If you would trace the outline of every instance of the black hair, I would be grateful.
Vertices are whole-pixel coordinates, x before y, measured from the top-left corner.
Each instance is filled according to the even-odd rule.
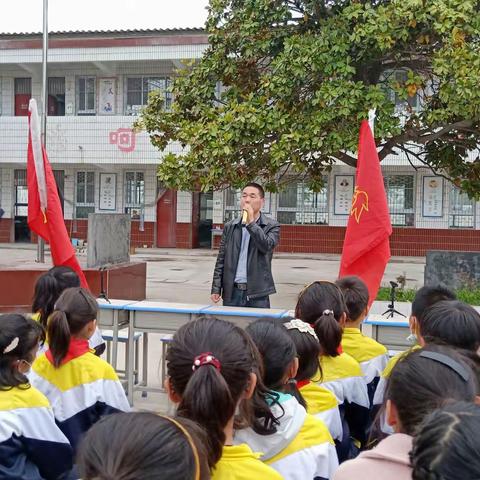
[[[369,300],[369,293],[368,288],[364,281],[359,276],[346,276],[336,280],[336,284],[341,290],[344,296],[346,305],[348,312],[347,321],[356,321],[363,313],[368,306]]]
[[[80,287],[80,280],[76,272],[70,268],[65,266],[56,266],[40,276],[37,280],[34,289],[34,296],[32,306],[32,313],[40,313],[40,322],[46,330],[47,325],[47,319],[53,311],[55,303],[63,291],[67,288]]]
[[[244,186],[242,190],[248,187],[252,187],[257,189],[259,192],[261,198],[264,198],[265,196],[265,192],[263,187],[259,184],[255,182],[250,182],[245,185]]]
[[[320,343],[322,354],[334,357],[338,355],[338,349],[341,343],[343,330],[339,322],[344,314],[348,315],[348,311],[343,294],[339,287],[334,283],[326,281],[316,281],[305,288],[299,295],[295,310],[295,316],[300,319],[312,325],[314,328]]]
[[[454,292],[442,285],[436,285],[434,286],[422,286],[416,293],[412,305],[412,316],[416,317],[417,321],[421,322],[424,314],[427,308],[442,300],[456,300],[456,296]]]
[[[321,352],[319,340],[311,334],[296,328],[290,328],[285,330],[292,340],[293,340],[299,361],[299,366],[297,374],[295,378],[299,381],[309,380],[315,378],[316,383],[322,381],[322,372],[319,357]],[[292,320],[292,318],[282,318],[275,321],[284,326]]]
[[[396,407],[402,432],[413,436],[424,418],[431,412],[449,402],[457,400],[469,401],[473,402],[479,391],[477,372],[472,371],[473,363],[460,353],[451,347],[438,345],[428,345],[423,348],[412,351],[400,359],[393,369],[387,383],[385,396],[385,400],[390,400]],[[455,368],[439,361],[422,355],[427,354],[438,354],[456,367]],[[463,377],[459,369],[466,373],[467,378]]]
[[[257,347],[263,362],[263,380],[266,387],[274,392],[276,391],[289,393],[296,397],[300,404],[306,408],[306,403],[299,391],[296,385],[295,379],[288,379],[285,383],[285,378],[288,369],[297,356],[297,353],[294,342],[283,325],[273,318],[261,318],[249,324],[246,330]]]
[[[425,312],[419,326],[419,333],[427,343],[442,343],[468,350],[476,351],[480,346],[480,314],[471,306],[460,301],[440,301],[428,308]]]
[[[17,368],[19,361],[24,360],[32,364],[36,355],[32,352],[44,338],[44,330],[40,324],[20,314],[5,314],[0,316],[0,390],[8,390],[14,387],[22,386],[29,387],[28,378],[22,373]]]
[[[206,430],[208,437],[208,456],[210,468],[214,466],[220,458],[225,440],[224,428],[235,414],[237,406],[250,383],[252,373],[257,374],[257,384],[253,399],[249,402],[241,402],[241,410],[246,422],[252,425],[257,432],[266,434],[274,431],[274,418],[264,399],[260,368],[261,360],[257,350],[250,337],[240,327],[226,321],[204,316],[183,325],[174,335],[168,347],[166,358],[170,387],[181,399],[177,409],[177,415],[194,420]],[[204,353],[210,353],[219,363],[219,369],[212,364],[193,368],[195,358]],[[264,424],[260,423],[256,418],[264,418]]]
[[[53,357],[55,367],[58,368],[66,355],[70,344],[71,336],[77,334],[89,323],[96,319],[98,310],[98,305],[94,297],[86,290],[80,287],[65,289],[58,299],[55,305],[55,309],[50,316],[47,329],[48,344]]]
[[[81,477],[85,480],[156,480],[160,478],[186,480],[195,480],[198,467],[201,480],[208,480],[210,476],[205,449],[205,433],[193,422],[186,419],[171,419],[147,412],[119,413],[106,416],[94,425],[86,434],[81,444],[77,461]]]
[[[416,436],[413,440],[413,447],[410,456],[412,467],[412,480],[456,480],[460,479],[471,480],[480,478],[480,438],[478,434],[480,430],[480,406],[473,403],[457,402],[446,406],[431,413],[422,424]]]

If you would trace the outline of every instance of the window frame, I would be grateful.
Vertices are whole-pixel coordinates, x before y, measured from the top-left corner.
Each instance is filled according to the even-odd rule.
[[[416,176],[412,174],[398,172],[400,173],[383,173],[384,182],[384,186],[386,194],[388,207],[392,226],[399,227],[415,227],[416,201]],[[389,179],[393,177],[410,177],[412,180],[411,194],[412,198],[412,208],[405,208],[405,199],[402,210],[398,210],[397,208],[392,206],[389,200],[389,186],[390,188]],[[396,221],[396,219],[400,218],[403,217],[403,222]]]
[[[80,116],[92,116],[97,115],[97,77],[94,75],[80,75],[76,77],[75,84],[76,114]],[[87,84],[88,80],[93,80],[93,109],[85,108],[80,108],[80,81],[82,80],[86,81],[85,88],[85,103],[87,103]],[[83,107],[88,106],[84,104]]]
[[[448,229],[475,229],[476,225],[475,218],[476,220],[476,201],[468,198],[467,194],[463,192],[457,187],[451,183],[449,191],[448,214]],[[467,206],[470,204],[472,213],[470,214],[460,213],[456,213],[456,210],[454,209],[453,198],[454,196],[458,199],[459,196],[468,201],[461,204],[462,207]],[[460,218],[467,219],[471,220],[471,225],[460,224],[456,224],[456,220]]]
[[[124,79],[124,114],[127,116],[135,116],[139,115],[141,109],[147,105],[149,93],[154,90],[144,91],[144,83],[145,79],[156,79],[164,82],[164,86],[163,90],[164,100],[163,111],[170,111],[173,100],[172,92],[169,91],[172,83],[172,77],[167,75],[144,74],[146,75],[126,75]],[[128,81],[131,79],[140,79],[141,87],[140,91],[134,91],[141,94],[141,103],[138,109],[131,108],[138,105],[129,105],[128,100],[129,93],[133,93],[133,90],[129,90],[128,85]],[[157,89],[162,91],[162,86]]]
[[[132,220],[141,220],[144,214],[145,208],[145,201],[146,179],[145,171],[141,170],[126,170],[123,176],[124,184],[123,209],[124,213],[129,214]],[[127,202],[128,183],[127,178],[127,174],[134,174],[135,187],[135,191],[134,196],[139,195],[142,197],[142,202],[139,203],[135,202]],[[138,187],[137,183],[139,174],[141,174],[143,179],[143,191],[141,187],[139,192],[136,191]],[[138,213],[136,215],[132,213],[135,209]]]
[[[96,209],[95,204],[96,173],[96,172],[93,170],[75,170],[75,189],[74,193],[75,197],[74,219],[83,219],[88,218],[88,213],[95,213]],[[78,175],[82,173],[85,175],[84,186],[84,201],[79,203],[78,199],[78,192],[79,184]],[[87,201],[88,191],[88,174],[93,174],[93,184],[92,201],[90,202]],[[92,211],[87,211],[87,215],[78,215],[77,208],[90,209]]]

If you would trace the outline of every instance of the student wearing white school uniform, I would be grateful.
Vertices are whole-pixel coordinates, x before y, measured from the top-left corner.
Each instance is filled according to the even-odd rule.
[[[334,394],[329,390],[317,384],[317,382],[322,380],[314,378],[321,371],[319,362],[320,350],[320,344],[313,328],[302,320],[290,318],[284,318],[276,320],[286,328],[287,332],[293,341],[297,352],[299,367],[295,378],[300,395],[297,399],[306,409],[308,413],[322,420],[329,430],[332,437],[335,441],[342,439],[343,433],[343,427],[337,400]]]
[[[355,456],[366,443],[369,423],[369,413],[370,403],[365,378],[360,366],[356,360],[342,350],[341,343],[342,335],[346,317],[346,304],[342,293],[338,286],[331,282],[325,281],[316,281],[304,288],[299,296],[295,311],[295,316],[312,326],[319,340],[321,351],[319,360],[321,369],[314,379],[321,379],[318,384],[334,393],[338,401],[344,429],[342,442],[337,443],[337,450],[340,462]]]
[[[49,317],[47,333],[49,341],[48,350],[35,360],[30,377],[30,382],[50,400],[57,424],[67,437],[75,451],[79,442],[88,429],[102,417],[112,413],[131,410],[124,391],[112,366],[94,354],[89,347],[88,340],[95,330],[98,307],[96,300],[88,291],[81,288],[68,288],[62,293],[56,303],[54,312]]]
[[[274,431],[269,434],[260,433],[251,427],[235,430],[234,443],[246,443],[253,450],[262,453],[260,459],[273,468],[288,480],[330,479],[339,464],[333,440],[324,422],[312,415],[308,414],[296,398],[302,398],[296,387],[295,379],[299,362],[294,344],[283,325],[278,323],[275,319],[260,319],[250,324],[246,329],[256,345],[263,360],[263,378],[265,385],[270,391],[264,393],[263,397],[268,403],[274,419]],[[260,415],[257,411],[257,418],[261,420]]]
[[[376,388],[381,375],[387,364],[389,358],[387,348],[370,337],[362,334],[360,327],[368,313],[369,297],[368,288],[361,278],[354,276],[346,276],[337,280],[336,283],[340,288],[344,296],[347,309],[347,315],[341,343],[343,351],[350,355],[359,363],[365,378],[367,385],[371,407],[373,407],[373,400]]]
[[[39,324],[18,314],[5,314],[0,317],[0,480],[54,480],[67,477],[72,469],[72,449],[68,440],[56,424],[52,409],[48,400],[43,394],[29,384],[26,374],[35,358],[40,342],[43,337],[43,330]]]

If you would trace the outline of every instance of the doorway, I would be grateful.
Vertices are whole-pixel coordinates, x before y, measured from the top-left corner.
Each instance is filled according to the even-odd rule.
[[[211,242],[212,234],[211,232],[213,224],[213,192],[201,192],[199,200],[199,211],[198,234],[198,244],[199,248],[211,248]]]
[[[176,226],[177,204],[177,194],[176,190],[170,189],[160,189],[159,190],[157,205],[157,247],[162,248],[176,248]]]

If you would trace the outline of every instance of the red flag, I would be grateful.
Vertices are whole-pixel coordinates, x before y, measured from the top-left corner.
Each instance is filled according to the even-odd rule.
[[[61,206],[54,175],[45,150],[40,139],[40,132],[36,100],[30,100],[28,118],[29,125],[27,163],[28,209],[28,227],[49,243],[54,266],[63,265],[71,268],[79,275],[82,287],[89,289],[83,272],[79,264],[65,225]]]
[[[392,231],[386,195],[376,145],[368,121],[363,120],[360,129],[355,191],[344,241],[339,276],[357,275],[367,284],[369,292],[369,305],[375,300],[386,266],[390,257],[389,237]]]

